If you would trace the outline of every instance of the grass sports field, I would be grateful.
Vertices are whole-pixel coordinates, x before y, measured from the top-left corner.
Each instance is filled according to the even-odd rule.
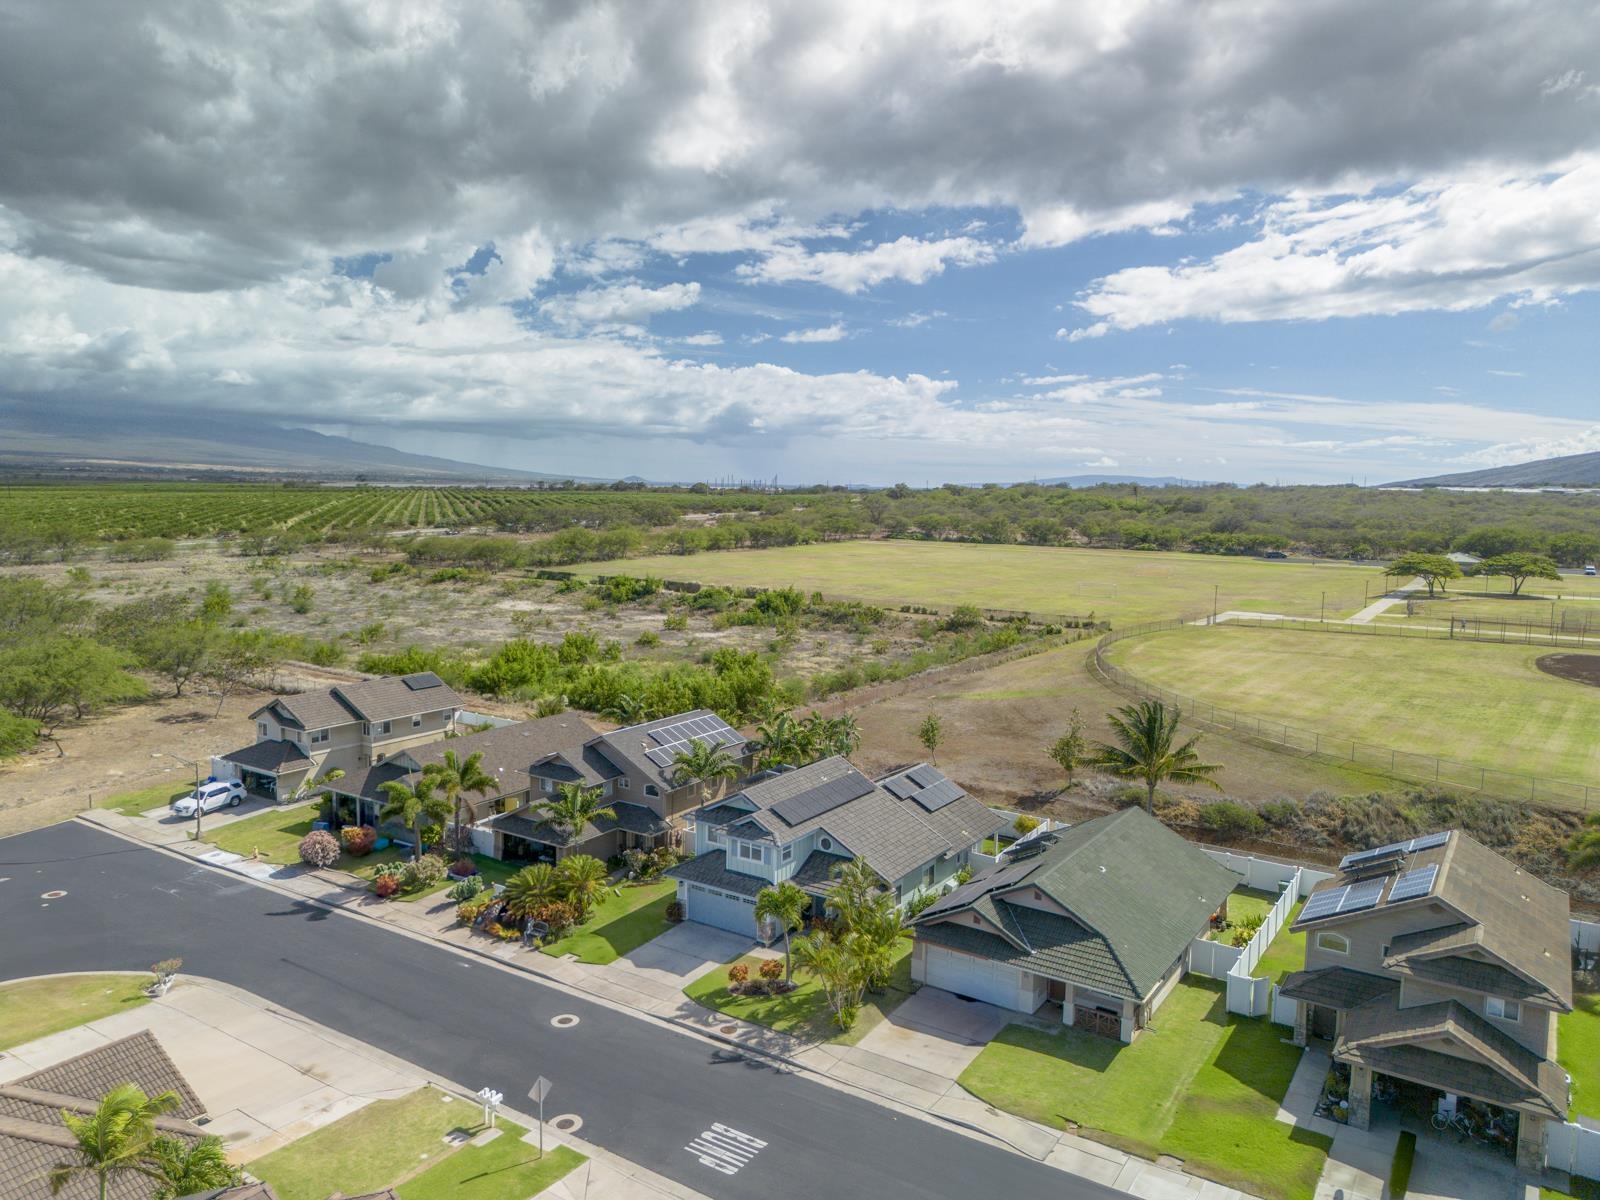
[[[1149,683],[1204,701],[1334,737],[1398,748],[1508,772],[1579,782],[1600,780],[1600,691],[1543,674],[1533,664],[1547,649],[1444,640],[1365,636],[1289,628],[1265,629],[1221,626],[1185,629],[1131,638],[1110,648],[1109,660]]]
[[[1123,624],[1210,612],[1215,595],[1220,608],[1317,616],[1326,591],[1328,616],[1345,617],[1361,608],[1366,596],[1379,597],[1387,584],[1379,569],[1341,564],[1313,564],[1193,554],[887,540],[859,540],[773,549],[627,559],[576,568],[584,573],[645,575],[731,586],[796,587],[832,598],[855,599],[893,607],[906,604],[947,605],[971,604],[1043,614],[1094,615]]]

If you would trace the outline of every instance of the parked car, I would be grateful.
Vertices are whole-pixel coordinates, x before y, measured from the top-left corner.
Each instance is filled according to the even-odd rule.
[[[236,780],[207,781],[199,786],[191,794],[173,801],[171,805],[172,814],[179,817],[191,817],[195,815],[197,805],[202,813],[210,813],[226,807],[238,807],[246,797],[246,791],[243,784]]]
[[[1597,567],[1593,564],[1589,564],[1584,567],[1584,574],[1587,576],[1595,576],[1597,573]]]
[[[1271,560],[1286,560],[1289,556],[1285,551],[1273,549],[1274,550],[1267,550],[1261,557]]]

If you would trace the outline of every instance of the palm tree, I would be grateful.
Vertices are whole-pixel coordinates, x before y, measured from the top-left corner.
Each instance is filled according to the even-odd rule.
[[[847,941],[820,931],[795,942],[794,953],[801,966],[820,982],[837,1026],[846,1030],[853,1024],[860,1005],[864,984],[861,965]]]
[[[792,881],[786,880],[774,886],[763,888],[756,896],[754,915],[757,924],[771,919],[780,927],[784,939],[785,955],[785,983],[792,982],[791,933],[802,927],[811,902],[807,893]]]
[[[854,929],[856,916],[865,910],[882,890],[881,879],[864,858],[856,858],[835,867],[832,872],[833,883],[826,894],[825,902],[846,929]]]
[[[390,799],[378,812],[379,821],[396,820],[414,832],[413,860],[420,859],[422,851],[422,830],[425,824],[440,822],[451,816],[451,807],[448,801],[434,794],[432,780],[423,775],[412,788],[400,781],[390,781],[382,784],[379,789]]]
[[[590,908],[603,891],[607,878],[606,867],[597,858],[584,854],[577,854],[561,860],[557,867],[556,872],[561,887],[570,902],[577,906],[581,919],[586,918]]]
[[[809,760],[810,733],[789,711],[785,711],[757,727],[757,739],[760,749],[760,761],[763,766],[782,765],[800,765]]]
[[[687,748],[675,754],[672,775],[673,783],[678,786],[699,784],[701,804],[720,798],[728,783],[739,777],[742,772],[739,763],[722,744],[693,740]]]
[[[631,695],[625,693],[618,696],[604,711],[603,715],[625,726],[635,724],[645,719],[646,706],[643,701]]]
[[[157,1138],[150,1146],[146,1161],[157,1173],[158,1184],[152,1200],[169,1200],[239,1185],[242,1181],[242,1170],[228,1161],[221,1138],[207,1135],[191,1145],[174,1138]]]
[[[1600,867],[1600,813],[1589,815],[1584,826],[1570,838],[1566,846],[1567,864],[1570,871],[1585,872]]]
[[[861,735],[858,724],[853,715],[847,713],[829,719],[815,714],[805,722],[812,729],[813,753],[818,757],[836,756],[849,757],[860,747]]]
[[[1152,813],[1156,789],[1164,781],[1202,785],[1222,790],[1211,776],[1220,766],[1201,762],[1195,749],[1199,734],[1175,747],[1181,712],[1177,707],[1169,708],[1159,700],[1148,699],[1121,708],[1108,716],[1117,744],[1095,743],[1090,762],[1095,766],[1118,776],[1143,782],[1147,791],[1145,808]]]
[[[574,782],[558,784],[556,798],[534,805],[533,811],[561,831],[564,838],[562,845],[569,846],[582,842],[584,830],[598,819],[616,820],[616,813],[613,807],[604,803],[602,789]]]
[[[87,1116],[63,1110],[61,1119],[75,1140],[76,1160],[59,1164],[48,1173],[52,1196],[78,1177],[89,1175],[97,1179],[99,1200],[106,1200],[111,1179],[137,1175],[152,1179],[159,1178],[158,1171],[144,1160],[156,1138],[155,1119],[175,1110],[181,1102],[176,1093],[169,1091],[150,1097],[133,1084],[123,1084],[106,1093],[93,1113]]]
[[[857,908],[850,917],[850,948],[860,966],[866,987],[875,992],[883,990],[892,978],[896,953],[903,927],[902,912],[888,891],[875,891]]]
[[[521,918],[529,916],[534,910],[559,899],[562,894],[563,886],[555,868],[547,863],[538,863],[523,868],[510,877],[504,885],[503,899],[512,915]]]
[[[498,783],[481,768],[483,752],[475,752],[462,761],[453,750],[446,749],[442,762],[428,763],[423,770],[423,778],[432,780],[452,809],[457,854],[464,854],[467,845],[462,796],[469,793],[485,796],[498,789]]]

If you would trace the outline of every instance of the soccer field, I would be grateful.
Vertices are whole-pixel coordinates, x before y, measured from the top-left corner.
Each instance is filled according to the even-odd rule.
[[[1092,615],[1121,625],[1211,612],[1212,607],[1317,616],[1325,593],[1328,617],[1347,617],[1384,591],[1387,581],[1378,568],[1335,563],[1315,564],[1193,554],[893,540],[857,540],[776,549],[714,552],[687,556],[662,555],[592,564],[575,569],[587,574],[630,574],[731,586],[796,587],[833,598],[862,600],[887,606],[971,604],[1043,614]]]
[[[1134,637],[1113,645],[1107,659],[1146,682],[1202,701],[1339,739],[1348,739],[1468,763],[1489,769],[1551,779],[1600,783],[1600,690],[1539,672],[1534,662],[1550,648],[1335,633],[1290,628],[1264,629],[1221,625]]]

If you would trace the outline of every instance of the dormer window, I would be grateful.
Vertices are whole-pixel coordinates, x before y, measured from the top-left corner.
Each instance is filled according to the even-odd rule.
[[[257,722],[258,736],[261,739],[266,739],[268,736],[268,727],[265,721]]]
[[[628,778],[624,776],[618,778],[615,782],[618,789],[627,790],[630,788],[630,782]]]
[[[1486,1001],[1486,1013],[1490,1017],[1510,1022],[1520,1022],[1520,1004],[1514,1001],[1506,1000],[1499,997],[1489,996]]]

